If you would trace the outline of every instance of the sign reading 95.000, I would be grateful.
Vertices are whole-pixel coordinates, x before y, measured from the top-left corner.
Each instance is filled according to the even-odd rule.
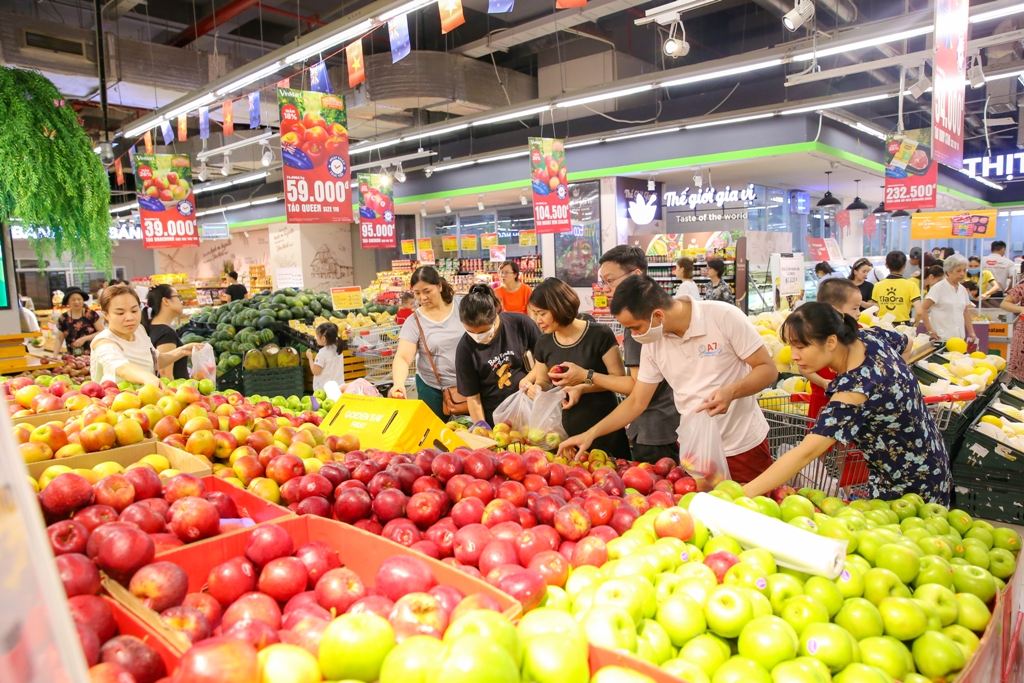
[[[191,163],[188,155],[159,154],[143,154],[135,154],[136,182],[143,243],[145,248],[156,249],[199,246],[199,238],[196,221],[196,213],[191,174]]]
[[[350,174],[347,118],[344,97],[318,92],[279,88],[278,93],[281,127],[281,142],[287,219],[289,223],[353,222],[352,202],[349,193]]]

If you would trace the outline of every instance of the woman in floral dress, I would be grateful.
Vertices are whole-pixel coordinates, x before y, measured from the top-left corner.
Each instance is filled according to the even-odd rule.
[[[1024,314],[1024,280],[1009,290],[999,307],[1006,311],[1016,314],[1007,361],[1007,369],[1016,380],[1024,380]]]
[[[57,320],[53,351],[54,356],[60,355],[60,350],[66,340],[67,350],[71,355],[78,356],[90,353],[90,342],[103,328],[103,324],[98,313],[85,305],[85,294],[80,288],[71,288],[65,293],[62,304],[69,309],[61,314]]]

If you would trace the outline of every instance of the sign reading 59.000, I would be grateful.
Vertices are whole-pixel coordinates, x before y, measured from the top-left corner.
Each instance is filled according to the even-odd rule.
[[[156,249],[199,246],[199,237],[196,222],[196,211],[192,183],[190,158],[186,155],[175,155],[135,154],[136,177],[143,243],[145,248]]]

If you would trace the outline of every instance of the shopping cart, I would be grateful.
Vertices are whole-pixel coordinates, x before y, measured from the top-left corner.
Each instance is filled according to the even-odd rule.
[[[868,468],[862,453],[855,444],[843,444],[837,442],[828,452],[809,464],[788,483],[795,488],[809,487],[823,491],[828,495],[848,499],[868,496],[870,492],[868,485]],[[814,422],[808,415],[809,394],[789,394],[791,395],[759,397],[758,402],[769,425],[768,441],[772,459],[777,459],[800,443]],[[942,395],[924,397],[925,405],[941,431],[948,424],[957,402],[974,400],[976,394],[970,390]]]
[[[350,329],[348,343],[355,356],[363,361],[366,379],[376,385],[391,381],[392,368],[394,357],[397,351],[400,329],[396,324],[388,326],[376,326]],[[415,380],[415,362],[410,365],[408,385]]]
[[[613,332],[620,347],[622,344],[624,333],[624,328],[621,323],[619,323],[615,317],[610,315],[598,315],[594,317],[597,323],[610,327]]]

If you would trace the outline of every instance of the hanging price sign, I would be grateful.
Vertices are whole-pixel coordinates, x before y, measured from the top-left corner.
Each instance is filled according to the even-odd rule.
[[[453,252],[458,251],[458,236],[442,236],[442,243],[443,251],[448,252]]]
[[[176,248],[200,245],[196,219],[196,213],[191,174],[191,162],[187,155],[159,155],[142,153],[135,155],[136,181],[142,235],[144,247],[150,249]]]
[[[360,238],[362,248],[392,248],[397,247],[392,189],[389,177],[378,174],[359,174],[357,178],[359,193],[359,214]]]
[[[463,251],[477,251],[479,248],[477,235],[473,234],[461,235],[461,245]]]
[[[412,255],[416,254],[416,247],[415,240],[401,240],[401,253],[404,255]]]
[[[547,138],[529,138],[531,169],[531,184],[533,195],[534,222],[537,234],[547,234],[567,232],[572,230],[569,212],[569,200],[564,145],[562,140]]]
[[[488,249],[491,247],[498,245],[498,233],[482,233],[481,236],[481,247],[484,249]]]
[[[524,247],[537,245],[537,234],[535,230],[521,230],[519,233],[519,245]]]
[[[886,141],[885,206],[887,210],[935,208],[938,164],[931,157],[932,130],[928,129],[918,129],[889,134]]]
[[[360,287],[356,286],[331,288],[330,292],[333,306],[335,310],[342,310],[360,308],[363,306],[363,301]]]

